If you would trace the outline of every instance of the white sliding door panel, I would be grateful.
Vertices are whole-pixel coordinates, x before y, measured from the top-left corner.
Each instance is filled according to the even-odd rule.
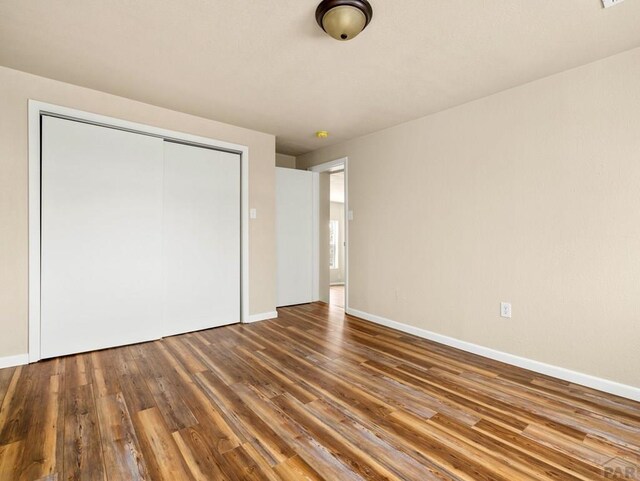
[[[169,142],[165,142],[164,153],[164,217],[163,221],[164,311],[164,335],[170,335],[240,322],[240,228],[240,174],[241,160],[240,155],[199,147]]]
[[[277,255],[277,307],[313,302],[313,256],[314,234],[313,221],[314,217],[313,186],[314,173],[305,171],[282,168],[276,168],[276,233]]]
[[[67,120],[44,116],[42,120],[41,299],[41,354],[44,358],[151,340],[161,336],[162,307],[160,302],[162,293],[162,173],[163,139]]]

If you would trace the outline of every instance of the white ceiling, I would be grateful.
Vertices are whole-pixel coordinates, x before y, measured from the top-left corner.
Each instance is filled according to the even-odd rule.
[[[217,120],[275,134],[279,153],[298,154],[407,121],[545,76],[599,59],[640,45],[640,0],[629,0],[606,11],[599,0],[371,0],[375,15],[368,29],[351,42],[338,42],[325,35],[315,23],[314,13],[318,0],[1,0],[0,5],[0,64],[21,70]],[[328,129],[332,136],[324,142],[313,137],[315,130]]]

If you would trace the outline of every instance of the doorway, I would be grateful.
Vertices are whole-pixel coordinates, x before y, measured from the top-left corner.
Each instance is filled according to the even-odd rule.
[[[319,228],[317,233],[319,250],[316,254],[317,271],[317,281],[321,300],[335,307],[346,310],[348,306],[348,225],[350,217],[350,212],[348,208],[348,158],[342,158],[331,162],[312,167],[308,170],[319,173],[320,177],[317,197]]]
[[[345,264],[344,256],[345,252],[345,221],[344,198],[344,169],[329,173],[330,193],[330,207],[329,211],[330,215],[329,226],[329,246],[330,292],[329,303],[338,307],[344,308]]]

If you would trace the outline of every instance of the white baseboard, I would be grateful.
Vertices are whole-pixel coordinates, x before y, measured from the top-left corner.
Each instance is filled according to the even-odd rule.
[[[0,369],[4,368],[17,366],[21,365],[25,365],[29,363],[29,358],[28,354],[22,354],[18,355],[4,357],[0,357]]]
[[[346,309],[347,314],[423,338],[488,358],[509,364],[569,382],[581,385],[629,399],[640,401],[640,388],[612,381],[560,367],[521,357],[436,333],[354,309]]]
[[[249,320],[244,321],[244,323],[252,323],[261,321],[266,320],[274,319],[278,318],[278,315],[277,311],[271,311],[273,312],[269,312],[263,313],[250,315],[248,319]]]

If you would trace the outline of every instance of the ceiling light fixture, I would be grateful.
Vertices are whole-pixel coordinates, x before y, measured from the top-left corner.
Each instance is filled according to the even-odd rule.
[[[323,0],[318,6],[316,12],[316,19],[321,28],[332,37],[341,41],[346,41],[355,37],[364,30],[371,21],[373,14],[373,10],[370,4],[367,0]]]

